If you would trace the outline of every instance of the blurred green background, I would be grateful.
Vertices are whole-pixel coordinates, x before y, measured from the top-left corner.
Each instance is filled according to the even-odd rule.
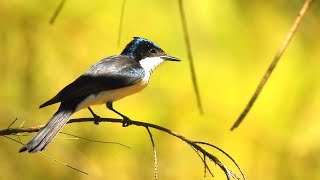
[[[204,107],[205,115],[199,115],[197,108],[191,80],[177,1],[167,0],[163,1],[127,0],[121,44],[118,48],[117,40],[122,1],[87,0],[77,1],[67,1],[55,24],[49,26],[49,21],[60,0],[41,1],[37,0],[31,1],[14,0],[0,2],[0,129],[5,129],[17,117],[16,128],[26,119],[25,127],[45,124],[56,110],[58,105],[39,110],[38,106],[50,98],[80,75],[92,64],[107,56],[119,54],[127,43],[135,36],[145,37],[157,43],[169,54],[183,59],[181,63],[165,63],[155,72],[148,87],[141,93],[126,98],[113,105],[119,110],[133,119],[157,124],[173,130],[195,140],[200,140],[215,144],[229,153],[240,165],[249,179],[320,179],[320,121],[320,69],[320,25],[319,14],[320,6],[317,2],[311,7],[294,38],[260,97],[240,128],[231,133],[229,129],[249,99],[289,29],[304,1],[303,0],[241,1],[226,0],[222,1],[203,0],[199,1],[185,1],[185,7],[199,85]],[[80,123],[65,126],[62,131],[88,138],[98,140],[119,142],[128,145],[131,150],[117,145],[95,143],[79,140],[67,140],[65,135],[59,135],[44,153],[87,172],[91,175],[84,175],[52,161],[40,154],[17,153],[21,145],[5,138],[0,138],[0,179],[153,179],[153,159],[152,148],[146,129],[139,127],[122,128],[120,124],[101,123],[98,127],[91,123]],[[203,179],[203,163],[190,147],[177,139],[160,132],[152,130],[158,152],[158,179]],[[93,108],[101,117],[119,117],[102,106],[98,106]],[[224,173],[216,166],[210,163],[216,179],[224,179]],[[235,170],[235,166],[221,154],[214,150],[210,151],[219,157],[231,168]],[[91,117],[88,110],[77,112],[73,117]],[[21,137],[24,143],[32,136]]]

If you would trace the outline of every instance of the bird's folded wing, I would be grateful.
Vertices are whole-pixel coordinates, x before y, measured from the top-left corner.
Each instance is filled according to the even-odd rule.
[[[60,91],[56,96],[39,107],[43,107],[59,102],[72,100],[78,98],[84,98],[89,95],[98,93],[102,91],[111,90],[120,88],[130,86],[140,81],[144,77],[145,73],[144,69],[136,62],[130,59],[123,59],[127,57],[125,57],[114,56],[102,60],[96,64],[92,66],[82,75],[73,82]]]

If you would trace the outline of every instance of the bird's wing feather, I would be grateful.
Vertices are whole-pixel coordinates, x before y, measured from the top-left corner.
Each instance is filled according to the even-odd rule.
[[[39,107],[41,108],[58,102],[67,101],[77,98],[85,97],[89,95],[98,93],[102,91],[110,90],[133,85],[139,81],[144,77],[145,73],[144,69],[135,61],[124,56],[112,56],[104,59],[90,67],[87,71],[73,82],[60,91],[56,96]]]

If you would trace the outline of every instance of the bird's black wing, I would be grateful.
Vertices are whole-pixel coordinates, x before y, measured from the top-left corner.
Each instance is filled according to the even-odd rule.
[[[110,90],[128,86],[135,84],[139,81],[144,77],[145,73],[144,69],[135,61],[124,56],[112,56],[104,59],[90,67],[87,71],[73,82],[60,91],[57,95],[39,107],[41,108],[49,105],[54,104],[59,102],[68,101],[78,98],[85,97],[92,94],[96,94],[102,91]]]

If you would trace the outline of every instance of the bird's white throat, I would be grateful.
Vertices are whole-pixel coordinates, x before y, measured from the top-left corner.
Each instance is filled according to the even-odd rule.
[[[164,60],[162,58],[158,57],[150,57],[143,59],[139,61],[140,64],[146,72],[147,73],[151,74]]]

